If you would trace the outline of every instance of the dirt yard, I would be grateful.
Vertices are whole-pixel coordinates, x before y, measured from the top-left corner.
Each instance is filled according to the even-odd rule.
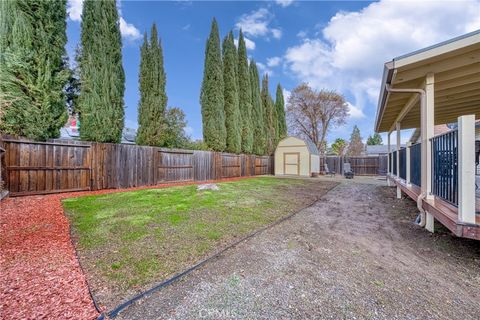
[[[184,270],[241,238],[313,203],[335,186],[336,182],[322,182],[314,180],[296,179],[278,179],[274,177],[259,177],[215,184],[220,190],[197,190],[197,186],[182,186],[160,189],[150,189],[73,198],[63,200],[65,212],[71,223],[73,236],[80,262],[86,274],[88,284],[98,304],[108,310],[141,292]]]
[[[323,197],[314,206],[304,210],[292,218],[242,243],[176,283],[136,303],[119,315],[124,319],[284,319],[342,318],[405,319],[478,319],[480,312],[480,242],[454,238],[444,230],[432,235],[412,223],[417,211],[413,202],[407,199],[397,200],[393,188],[371,184],[348,182],[338,186]]]

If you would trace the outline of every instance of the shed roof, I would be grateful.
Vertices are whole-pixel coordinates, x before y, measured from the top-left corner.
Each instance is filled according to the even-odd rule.
[[[288,136],[280,141],[279,144],[279,145],[284,141],[287,139],[292,138],[299,140],[305,143],[306,146],[310,154],[317,155],[319,155],[319,151],[315,144],[309,139],[307,138],[303,138],[295,136]]]
[[[319,151],[315,144],[309,139],[308,138],[304,140],[310,153],[315,155],[319,155]]]

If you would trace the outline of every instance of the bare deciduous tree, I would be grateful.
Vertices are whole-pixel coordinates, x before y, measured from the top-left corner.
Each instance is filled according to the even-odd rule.
[[[348,106],[343,96],[334,91],[324,90],[317,91],[313,89],[307,84],[303,83],[293,90],[287,102],[287,121],[289,134],[309,138],[319,149],[321,153],[325,153],[326,138],[328,131],[337,126],[344,124],[348,115]]]

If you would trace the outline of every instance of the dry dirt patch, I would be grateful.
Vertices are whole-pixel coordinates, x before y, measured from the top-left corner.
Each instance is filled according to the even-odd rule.
[[[397,200],[393,188],[349,182],[336,187],[313,206],[304,210],[293,218],[264,232],[231,250],[181,281],[137,303],[120,315],[125,319],[238,319],[316,319],[320,318],[401,319],[477,319],[480,312],[480,243],[453,237],[444,230],[432,235],[412,223],[416,215],[415,203],[407,199]]]
[[[89,285],[97,301],[108,309],[112,308],[135,294],[148,288],[185,269],[205,257],[250,233],[314,202],[337,183],[306,179],[279,179],[271,177],[262,177],[229,182],[219,183],[220,191],[204,190],[199,192],[195,186],[186,186],[163,189],[143,190],[95,196],[80,197],[64,200],[65,211],[71,222],[75,242],[82,266],[86,272]]]

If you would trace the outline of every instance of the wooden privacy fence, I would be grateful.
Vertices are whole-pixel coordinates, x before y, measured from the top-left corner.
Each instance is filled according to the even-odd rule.
[[[71,141],[34,142],[21,140],[3,139],[3,146],[5,150],[4,163],[6,186],[12,196],[65,192],[150,186],[168,182],[193,181],[203,181],[234,177],[273,174],[273,157],[203,151],[172,149],[122,144],[94,143]]]
[[[386,175],[387,169],[387,156],[380,155],[382,156],[370,156],[350,157],[328,156],[324,157],[320,157],[320,171],[325,173],[325,164],[326,162],[330,170],[334,171],[338,174],[343,174],[344,163],[350,163],[351,168],[356,175]]]

